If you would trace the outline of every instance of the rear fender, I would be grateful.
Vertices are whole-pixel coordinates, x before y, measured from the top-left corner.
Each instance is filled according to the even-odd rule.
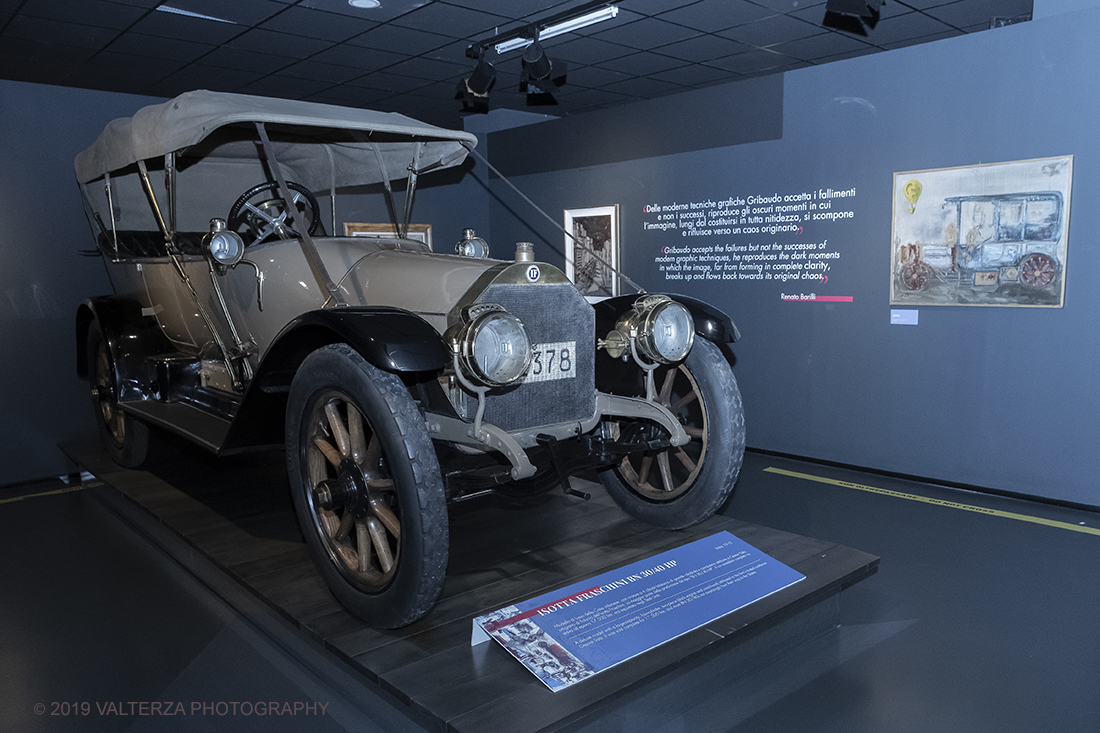
[[[147,357],[157,354],[170,353],[175,349],[162,332],[154,317],[143,315],[141,306],[137,301],[116,296],[104,296],[89,300],[78,307],[75,326],[77,375],[83,379],[88,379],[89,369],[87,347],[88,333],[93,323],[97,323],[107,343],[115,368],[120,400],[146,397],[147,389],[145,367]]]

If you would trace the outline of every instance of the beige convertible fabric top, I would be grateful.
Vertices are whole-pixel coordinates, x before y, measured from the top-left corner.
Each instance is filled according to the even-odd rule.
[[[404,178],[416,155],[416,144],[421,143],[418,172],[460,164],[477,140],[472,134],[427,125],[402,115],[307,102],[200,90],[185,93],[168,102],[142,108],[132,117],[112,120],[93,144],[76,157],[74,164],[78,181],[84,184],[137,162],[179,151],[183,157],[246,158],[256,160],[260,155],[254,122],[264,122],[280,163],[292,169],[298,181],[314,191],[336,186],[363,185]]]

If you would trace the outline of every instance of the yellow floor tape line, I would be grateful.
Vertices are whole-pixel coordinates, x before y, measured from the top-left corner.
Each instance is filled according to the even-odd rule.
[[[95,483],[87,483],[69,486],[59,489],[14,497],[0,500],[0,505],[11,503],[33,498],[73,492],[89,488],[94,485],[99,485],[99,481]]]
[[[1022,514],[997,510],[911,494],[808,474],[790,471],[774,467],[767,467],[764,471],[781,475],[863,491],[955,509],[1022,521],[1094,535],[1100,535],[1100,528],[1091,527]]]

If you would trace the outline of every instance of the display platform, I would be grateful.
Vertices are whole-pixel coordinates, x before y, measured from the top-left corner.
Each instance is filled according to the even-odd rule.
[[[292,636],[285,645],[304,644],[322,653],[317,656],[364,685],[375,685],[419,723],[443,731],[553,731],[579,724],[619,698],[672,678],[678,670],[722,660],[723,674],[747,675],[837,626],[840,591],[877,571],[878,557],[847,547],[718,516],[688,531],[671,532],[657,529],[625,516],[597,484],[584,483],[593,498],[587,502],[555,492],[524,500],[492,495],[453,505],[450,514],[450,562],[442,597],[426,618],[400,631],[369,629],[339,606],[312,567],[294,516],[281,453],[218,460],[187,446],[168,445],[146,471],[127,470],[113,463],[95,439],[59,445],[69,459],[105,484],[89,490],[197,574],[208,574],[234,592],[221,594],[248,617],[257,607],[275,612],[281,620],[274,633]],[[473,617],[659,553],[724,529],[801,573],[806,579],[561,692],[553,693],[497,644],[470,645]]]

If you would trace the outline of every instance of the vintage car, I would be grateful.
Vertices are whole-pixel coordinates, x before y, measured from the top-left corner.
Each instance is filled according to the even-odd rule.
[[[953,196],[943,200],[941,231],[945,233],[943,243],[909,243],[898,246],[895,254],[897,283],[906,291],[921,291],[936,281],[951,282],[977,287],[992,287],[1017,284],[1031,290],[1039,290],[1053,286],[1063,269],[1058,254],[1063,229],[1064,208],[1063,195],[1056,190],[988,195]]]
[[[146,458],[152,426],[178,434],[219,455],[284,447],[292,495],[302,532],[321,575],[343,605],[373,626],[398,628],[427,614],[440,593],[448,561],[448,504],[490,491],[529,493],[557,486],[580,496],[569,475],[594,469],[611,496],[630,514],[661,527],[680,528],[710,517],[729,496],[742,462],[744,427],[739,389],[720,346],[737,336],[731,319],[697,299],[645,293],[589,303],[557,267],[533,259],[531,244],[517,243],[513,260],[489,259],[485,242],[455,221],[456,253],[437,253],[409,233],[411,204],[419,174],[461,164],[477,143],[473,135],[422,124],[402,115],[197,90],[113,122],[74,162],[89,218],[115,293],[87,301],[77,312],[78,373],[89,380],[100,432],[111,456],[123,466],[139,466]],[[384,195],[394,232],[384,237],[345,236],[341,200]],[[404,202],[399,213],[391,183],[405,180]]]

